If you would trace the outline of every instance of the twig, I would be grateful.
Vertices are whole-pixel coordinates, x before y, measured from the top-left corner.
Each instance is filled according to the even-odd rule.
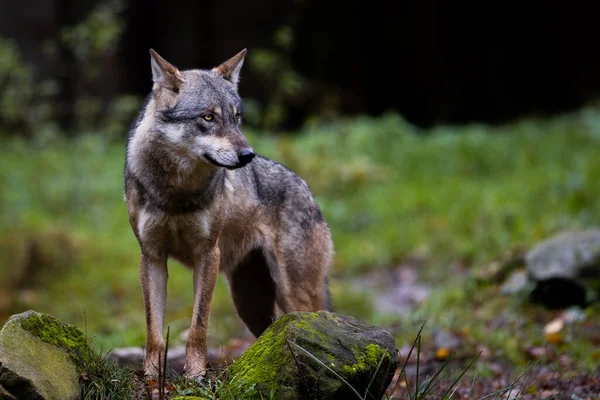
[[[170,325],[168,325],[167,328],[166,341],[164,355],[164,359],[161,361],[159,358],[159,378],[158,382],[159,386],[159,400],[164,400],[165,398],[166,371],[167,365],[167,359],[169,343],[170,331]]]

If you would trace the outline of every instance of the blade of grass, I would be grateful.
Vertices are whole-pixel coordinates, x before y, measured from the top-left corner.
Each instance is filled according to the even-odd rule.
[[[421,389],[423,388],[417,387],[416,390],[417,399],[423,399],[425,395],[429,394],[429,389],[430,387],[434,387],[436,386],[432,385],[435,380],[439,377],[442,372],[447,366],[449,363],[454,357],[455,353],[452,353],[444,363],[428,381],[426,381],[427,383],[423,389],[425,394],[421,394]],[[439,383],[439,381],[435,384]]]
[[[445,398],[452,388],[457,385],[464,375],[472,366],[479,358],[481,354],[481,350],[477,355],[477,356],[472,359],[467,366],[463,370],[459,376],[455,379],[451,385],[446,391],[443,396],[443,398]]]
[[[404,361],[403,365],[400,370],[400,375],[404,375],[404,378],[409,398],[409,400],[412,400],[413,398],[410,392],[410,387],[408,379],[405,368],[416,345],[418,338],[420,338],[423,329],[426,322],[425,319],[422,323],[413,343],[405,360]],[[395,391],[401,379],[397,379],[396,383],[392,389],[392,393]]]
[[[304,374],[303,374],[296,356],[293,351],[290,344],[289,340],[286,339],[286,343],[295,362],[298,369],[299,374],[300,373],[305,386],[307,389],[307,393],[310,389],[307,382],[306,383],[306,378]]]
[[[369,392],[369,390],[374,380],[374,379],[378,372],[384,359],[386,354],[384,353],[380,359],[376,370],[374,374],[373,374],[369,383],[365,391],[364,398],[366,399]]]
[[[362,400],[367,400],[363,398],[362,398],[360,394],[342,377],[316,357],[305,349],[295,343],[289,341],[287,342],[295,346],[304,352],[311,358],[324,367],[332,373],[345,384],[355,393],[358,398]]]
[[[420,334],[417,338],[417,355],[416,353],[417,359],[416,372],[415,383],[415,387],[418,388],[419,386],[419,382],[420,362],[421,342],[421,336]]]
[[[407,388],[407,392],[409,400],[413,400],[413,397],[410,390],[410,384],[407,377],[406,373],[404,373],[404,377],[406,388]],[[392,392],[393,394],[393,391]]]
[[[469,397],[466,399],[468,400],[473,392],[476,379],[478,370],[476,367],[475,373],[473,377],[473,378],[469,393]],[[481,353],[482,352],[478,353],[481,354]]]
[[[514,381],[510,385],[505,388],[499,390],[489,394],[479,399],[480,400],[484,400],[490,398],[495,395],[499,394],[501,396],[504,394],[511,388],[526,374],[530,371],[537,362],[538,361],[536,361],[526,368],[526,370]],[[495,397],[498,398],[500,397]]]

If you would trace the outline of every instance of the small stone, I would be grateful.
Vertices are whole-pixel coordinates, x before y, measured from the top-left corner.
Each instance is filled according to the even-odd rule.
[[[509,277],[502,285],[500,289],[501,294],[508,295],[517,293],[527,288],[529,281],[526,271],[517,271],[512,274]]]

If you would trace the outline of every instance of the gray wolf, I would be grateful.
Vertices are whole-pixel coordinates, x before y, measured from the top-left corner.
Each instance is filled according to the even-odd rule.
[[[127,142],[124,175],[125,196],[130,224],[141,248],[140,273],[145,308],[147,335],[144,369],[147,376],[155,377],[164,357],[165,343],[163,331],[167,278],[167,258],[176,259],[193,271],[194,306],[192,320],[186,343],[186,373],[188,377],[201,379],[206,369],[208,318],[215,284],[219,270],[225,275],[238,314],[253,334],[258,337],[281,313],[330,309],[326,278],[334,250],[328,226],[306,182],[281,164],[255,154],[242,132],[242,104],[238,91],[238,81],[246,49],[213,69],[179,70],[150,49],[153,87],[130,130]]]

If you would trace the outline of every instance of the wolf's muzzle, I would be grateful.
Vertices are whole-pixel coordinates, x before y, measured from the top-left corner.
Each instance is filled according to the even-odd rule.
[[[248,150],[244,149],[238,153],[238,158],[239,164],[244,165],[248,164],[255,157],[255,153],[251,150]]]

